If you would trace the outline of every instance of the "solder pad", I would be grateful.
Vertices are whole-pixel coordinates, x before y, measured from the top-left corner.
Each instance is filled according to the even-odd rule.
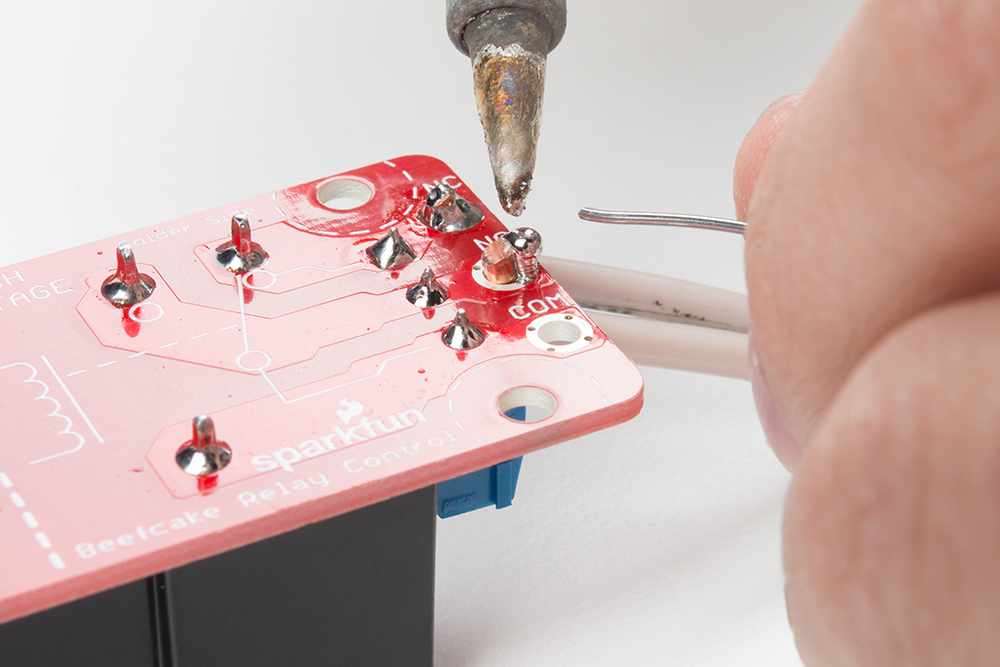
[[[484,221],[469,231],[448,235],[427,228],[417,217],[427,192],[438,183],[450,184],[469,201],[483,205],[445,164],[428,157],[410,155],[0,269],[0,425],[0,622],[96,592],[484,467],[627,420],[642,407],[642,379],[637,371],[543,268],[536,280],[522,290],[490,290],[472,277],[483,247],[507,230],[484,206]],[[191,436],[191,419],[207,413],[233,452],[232,463],[207,482],[184,473],[175,462],[175,453]],[[116,245],[130,243],[140,270],[157,281],[153,297],[131,308],[117,309],[100,295],[101,282],[114,271]],[[216,263],[214,249],[229,238],[229,219],[236,211],[248,215],[255,239],[271,256],[263,266],[240,278]],[[364,253],[393,226],[415,251],[418,259],[395,270],[381,271]],[[487,335],[481,347],[459,353],[442,344],[441,335],[460,307]],[[404,294],[430,266],[451,296],[437,308],[420,310]],[[502,396],[533,409],[536,396],[550,397],[548,417],[534,422],[508,418],[497,404]],[[351,210],[321,205],[318,192],[332,189],[369,201]]]

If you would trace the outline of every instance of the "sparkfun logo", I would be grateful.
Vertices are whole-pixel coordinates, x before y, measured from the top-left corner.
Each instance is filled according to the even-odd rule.
[[[258,455],[251,459],[251,464],[257,472],[266,472],[280,468],[290,472],[294,472],[293,466],[297,463],[333,451],[339,447],[344,447],[376,439],[390,433],[407,429],[427,420],[420,410],[413,408],[376,419],[362,418],[352,427],[351,422],[364,412],[364,406],[359,402],[348,399],[343,399],[338,402],[342,409],[335,410],[343,426],[336,426],[332,432],[315,439],[306,440],[293,447],[289,446],[278,449],[269,454]]]
[[[363,413],[364,406],[359,402],[348,399],[341,399],[339,402],[343,409],[335,411],[343,424],[347,425],[354,416],[357,416]]]

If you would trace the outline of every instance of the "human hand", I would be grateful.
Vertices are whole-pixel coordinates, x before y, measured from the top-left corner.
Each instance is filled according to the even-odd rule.
[[[1000,3],[990,0],[869,0],[809,91],[768,109],[748,136],[737,161],[735,189],[739,217],[748,221],[746,259],[751,315],[755,395],[768,438],[781,460],[795,472],[785,511],[784,550],[789,618],[806,665],[990,665],[1000,662],[1000,200]]]

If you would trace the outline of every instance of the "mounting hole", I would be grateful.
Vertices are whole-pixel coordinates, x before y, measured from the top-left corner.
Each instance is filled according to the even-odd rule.
[[[551,346],[558,347],[572,344],[580,340],[583,335],[582,329],[573,322],[571,316],[567,316],[562,320],[558,320],[550,321],[542,325],[538,330],[538,335],[541,340]]]
[[[327,208],[340,211],[356,209],[370,201],[374,193],[371,187],[363,182],[351,179],[337,179],[325,183],[318,188],[316,195],[319,202]]]
[[[564,311],[558,313],[548,314],[531,321],[526,328],[526,339],[540,349],[548,353],[566,354],[582,349],[592,342],[594,338],[594,332],[593,328],[586,318],[576,314],[569,314]]]
[[[501,394],[497,402],[497,407],[500,414],[512,421],[523,423],[535,423],[549,418],[557,409],[557,401],[554,395],[547,391],[537,387],[524,386],[511,389]]]

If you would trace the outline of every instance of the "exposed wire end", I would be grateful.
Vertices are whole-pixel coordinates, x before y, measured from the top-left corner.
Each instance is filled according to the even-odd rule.
[[[743,234],[747,224],[741,221],[712,217],[662,213],[626,212],[601,210],[585,207],[579,211],[578,216],[584,220],[602,223],[685,227],[705,229]]]

